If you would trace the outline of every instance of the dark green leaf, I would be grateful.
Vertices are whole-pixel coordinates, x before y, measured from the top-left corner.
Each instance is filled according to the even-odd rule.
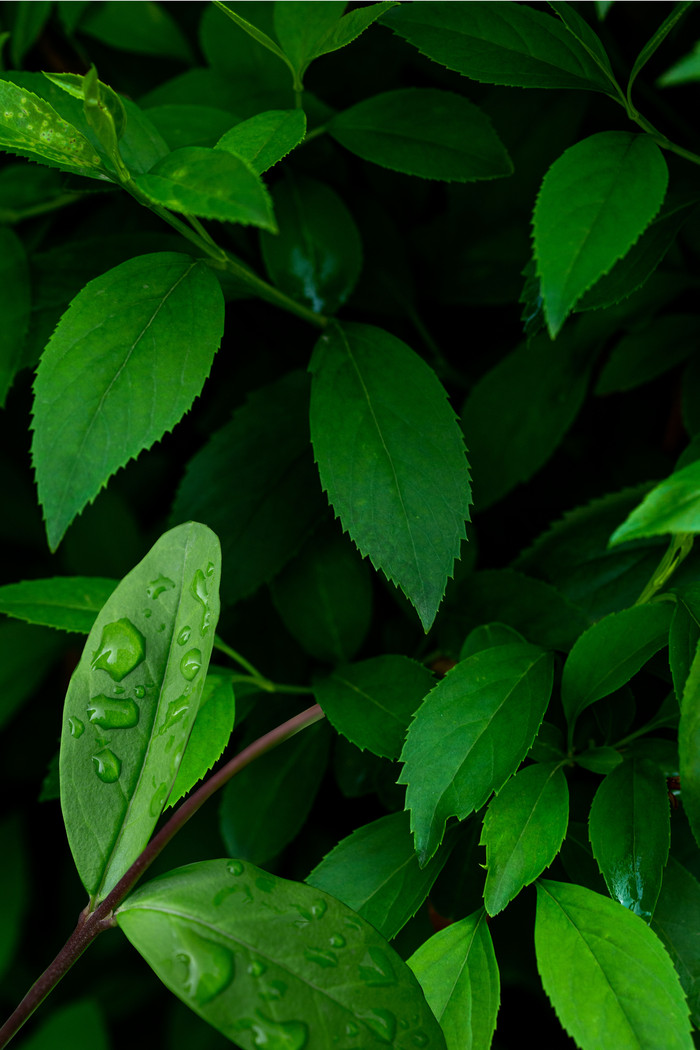
[[[381,818],[359,828],[336,845],[307,877],[306,882],[341,900],[368,921],[388,940],[393,939],[423,903],[449,856],[451,843],[447,844],[425,868],[420,868],[413,846],[407,812],[398,812]]]
[[[189,43],[177,23],[162,5],[149,0],[107,0],[98,7],[90,5],[90,9],[79,25],[80,31],[92,36],[111,47],[148,55],[160,55],[188,62],[193,58]]]
[[[700,586],[691,584],[675,591],[676,601],[669,633],[669,660],[676,697],[680,705],[685,686],[700,638]]]
[[[225,4],[218,0],[214,0],[218,8],[237,26],[245,32],[248,36],[261,45],[269,52],[277,57],[288,66],[294,77],[295,75],[294,67],[285,54],[273,39],[256,24],[243,17],[235,8],[235,4]],[[254,17],[255,11],[250,14]]]
[[[313,57],[318,57],[347,46],[366,30],[373,23],[386,12],[397,5],[393,0],[380,0],[363,8],[357,8],[349,12],[333,24],[323,38],[316,44]],[[278,6],[283,9],[289,6],[286,2]]]
[[[0,227],[0,314],[2,321],[0,328],[0,408],[4,407],[6,396],[20,364],[23,344],[28,330],[31,307],[29,269],[26,253],[23,244],[11,229]]]
[[[16,622],[1,622],[0,627],[0,727],[7,723],[18,707],[32,697],[61,652],[63,640],[49,631]]]
[[[554,338],[580,297],[628,251],[659,211],[666,191],[668,172],[660,149],[649,136],[610,131],[592,135],[569,149],[553,164],[544,178],[533,216],[535,254],[550,335]]]
[[[239,860],[212,860],[181,868],[155,879],[128,897],[116,913],[118,925],[166,985],[192,1009],[244,1050],[279,1047],[288,1050],[327,1050],[335,1036],[360,1037],[362,1048],[376,1050],[389,1045],[397,1050],[444,1049],[444,1038],[410,970],[371,926],[342,903],[315,888],[280,879]]]
[[[244,160],[257,174],[261,174],[282,159],[303,140],[306,133],[306,117],[302,109],[293,110],[273,110],[258,114],[238,124],[225,133],[216,144],[215,148],[235,154]],[[284,232],[284,220],[278,216]]]
[[[84,1047],[93,1050],[109,1050],[110,1044],[106,1025],[101,1011],[96,1002],[90,999],[79,999],[56,1009],[50,1017],[42,1022],[37,1029],[21,1042],[21,1050],[77,1050]]]
[[[203,520],[218,533],[222,545],[224,568],[221,597],[230,604],[249,594],[268,581],[284,566],[324,515],[325,508],[311,454],[308,425],[308,377],[301,372],[293,372],[251,395],[247,403],[235,412],[230,422],[213,434],[209,442],[190,461],[174,502],[172,521]],[[236,485],[229,484],[232,477],[236,478]]]
[[[113,473],[176,425],[198,395],[208,374],[223,331],[224,305],[220,287],[211,269],[184,254],[160,253],[131,259],[88,284],[71,303],[42,356],[35,383],[33,459],[50,547],[55,550],[72,520],[94,498]]]
[[[689,1029],[688,1009],[675,971],[661,942],[642,920],[614,902],[580,886],[541,880],[537,885],[538,899],[535,939],[538,967],[545,990],[566,1030],[583,1050],[671,1050],[692,1050],[693,1044]]]
[[[510,644],[527,640],[519,632],[512,628],[500,623],[492,623],[477,627],[469,633],[459,653],[459,660],[463,660],[476,653],[495,646]]]
[[[168,800],[167,805],[172,806],[191,790],[220,757],[228,743],[234,726],[235,714],[235,698],[229,675],[210,671],[207,675],[194,724],[178,769]]]
[[[578,640],[571,651],[564,666],[562,681],[562,703],[571,729],[582,710],[626,684],[667,641],[672,613],[672,609],[668,601],[642,604],[607,616],[590,627]]]
[[[600,39],[587,22],[570,3],[549,1],[549,5],[556,13],[567,28],[579,42],[588,55],[599,68],[604,77],[609,81],[608,91],[611,95],[620,97],[622,93],[616,83],[607,53]]]
[[[597,791],[590,810],[589,830],[593,853],[612,897],[648,922],[652,917],[661,886],[664,868],[668,857],[670,838],[669,808],[665,776],[649,759],[633,759],[623,762],[605,777]]]
[[[328,126],[329,133],[347,149],[365,159],[389,169],[429,179],[465,182],[511,175],[513,168],[509,156],[486,115],[465,98],[450,92],[429,88],[411,88],[383,93],[365,100],[335,116]]]
[[[218,618],[219,544],[213,533],[203,525],[191,522],[164,534],[139,564],[123,579],[98,615],[68,690],[64,707],[60,767],[62,808],[68,838],[79,875],[92,898],[100,899],[107,895],[145,846],[169,796],[198,709]]]
[[[236,118],[229,112],[222,108],[192,104],[166,104],[149,108],[147,112],[148,118],[172,151],[191,146],[202,147],[214,147],[222,136],[237,123]]]
[[[643,537],[675,533],[694,533],[700,531],[700,461],[696,461],[681,469],[676,471],[653,488],[639,505],[610,537],[611,545]]]
[[[419,2],[404,5],[382,17],[382,22],[416,46],[422,54],[472,79],[486,83],[535,88],[575,88],[611,92],[610,82],[577,39],[557,20],[526,5],[482,2],[457,3],[439,2]]]
[[[408,960],[408,964],[418,978],[427,1000],[444,1033],[447,1050],[485,1050],[490,1047],[500,1002],[500,981],[498,967],[484,909],[475,913],[437,933],[424,943]]]
[[[31,623],[85,634],[89,633],[100,610],[117,586],[117,581],[95,577],[56,577],[51,579],[25,581],[0,587],[0,612]]]
[[[698,403],[698,392],[700,388],[700,355],[696,354],[690,361],[684,371],[683,377],[682,400],[682,411],[683,423],[688,434],[695,438],[700,432],[700,409]],[[694,455],[686,463],[677,462],[676,469],[689,464],[699,457]],[[692,445],[685,452],[692,451]]]
[[[315,179],[289,176],[274,187],[273,202],[280,230],[277,235],[261,234],[261,247],[268,275],[283,291],[318,313],[333,314],[342,305],[351,293],[360,273],[362,264],[362,243],[352,216],[336,193]]]
[[[597,381],[595,393],[601,395],[632,389],[653,379],[672,368],[695,352],[700,334],[700,321],[692,314],[674,314],[657,318],[641,330],[627,334],[615,345]]]
[[[657,83],[659,87],[666,87],[695,82],[700,78],[700,41],[697,41],[690,52],[677,61],[658,78]]]
[[[346,5],[345,0],[327,0],[323,4],[299,2],[287,0],[285,3],[275,3],[273,21],[275,34],[299,81],[311,60],[318,54],[323,41],[334,29],[342,16]]]
[[[0,821],[0,850],[3,860],[0,870],[0,976],[4,978],[15,958],[20,942],[22,927],[29,903],[29,875],[24,835],[18,814],[16,813]],[[407,831],[406,836],[411,843]]]
[[[612,747],[603,746],[591,748],[576,756],[576,764],[592,772],[603,775],[607,775],[617,768],[623,761],[622,755]]]
[[[683,692],[679,730],[679,760],[684,809],[696,840],[700,845],[700,651],[696,649],[696,653],[690,668]]]
[[[409,723],[423,700],[434,684],[434,677],[424,666],[404,656],[383,655],[358,663],[339,668],[328,677],[315,680],[314,695],[334,727],[360,748],[366,748],[377,755],[394,759],[399,757]]]
[[[446,822],[452,815],[462,820],[485,803],[492,791],[499,791],[527,754],[547,707],[552,686],[552,657],[537,647],[521,643],[484,650],[459,663],[428,695],[412,720],[402,754],[404,766],[398,783],[407,784],[406,805],[411,811],[411,823],[421,864],[426,863],[435,852],[443,837]]]
[[[9,8],[5,8],[3,14],[11,13],[10,56],[13,67],[20,67],[26,54],[39,38],[50,15],[53,5],[52,0],[20,0]]]
[[[635,61],[629,79],[627,89],[627,96],[630,100],[633,85],[639,73],[678,22],[692,6],[692,2],[685,0],[685,2],[676,3],[673,9],[647,42],[640,52]]]
[[[312,439],[322,485],[335,512],[361,552],[408,596],[426,629],[433,623],[464,534],[470,499],[469,475],[461,433],[442,387],[432,370],[405,344],[383,330],[367,325],[335,326],[317,343],[310,366],[313,376],[310,418]]]
[[[672,958],[687,997],[693,1023],[697,1029],[700,1024],[700,946],[697,932],[700,927],[700,885],[695,877],[671,856],[664,872],[662,887],[651,923],[651,927],[661,940]]]
[[[549,722],[543,721],[533,744],[528,753],[527,758],[533,761],[546,763],[562,759],[566,753],[566,743],[562,729]]]
[[[509,779],[490,804],[484,818],[481,842],[486,848],[487,875],[484,896],[486,910],[491,917],[501,911],[524,887],[534,881],[558,854],[567,831],[569,808],[568,788],[561,761],[530,765]]]
[[[22,161],[14,162],[7,160],[0,172],[0,222],[12,225],[35,214],[41,214],[45,209],[78,200],[81,195],[77,190],[67,191],[62,173],[55,169],[28,165]]]

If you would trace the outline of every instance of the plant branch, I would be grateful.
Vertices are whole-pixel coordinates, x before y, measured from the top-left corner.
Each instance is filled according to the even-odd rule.
[[[257,758],[278,746],[305,728],[325,717],[320,705],[313,705],[257,739],[211,776],[181,804],[150,842],[112,890],[94,909],[82,912],[75,929],[57,956],[36,982],[0,1030],[0,1050],[4,1048],[97,936],[105,930],[115,926],[114,911],[129,894],[137,882],[175,835],[209,798],[236,774]]]

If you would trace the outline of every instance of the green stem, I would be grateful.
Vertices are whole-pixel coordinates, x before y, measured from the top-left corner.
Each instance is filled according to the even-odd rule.
[[[313,690],[309,687],[291,684],[276,683],[267,678],[244,657],[217,636],[215,636],[214,647],[226,655],[250,673],[246,675],[232,675],[229,681],[253,685],[261,691],[272,693],[286,693],[296,695],[313,695]]]
[[[695,534],[689,533],[680,533],[672,536],[668,548],[635,604],[640,605],[649,601],[667,582],[676,569],[691,551]]]
[[[22,209],[0,209],[0,222],[12,224],[57,210],[85,198],[82,193],[66,193],[51,200]]]
[[[660,132],[644,117],[640,114],[632,104],[628,104],[626,108],[629,118],[650,135],[652,136],[660,147],[674,153],[695,164],[700,165],[700,155],[688,150],[674,143]]]
[[[329,126],[329,122],[317,127],[307,133],[301,145],[305,145],[316,138],[326,133]]]
[[[257,679],[265,679],[262,674],[252,663],[222,640],[217,634],[214,641],[214,648],[222,652],[235,662],[252,676]]]

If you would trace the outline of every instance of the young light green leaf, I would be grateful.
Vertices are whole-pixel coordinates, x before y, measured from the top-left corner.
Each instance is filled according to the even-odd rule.
[[[341,900],[368,921],[388,940],[393,939],[424,902],[450,854],[451,843],[447,843],[425,868],[420,868],[413,846],[407,812],[396,812],[360,827],[337,844],[312,871],[305,881],[309,885],[320,889]]]
[[[117,586],[116,580],[93,577],[56,577],[49,579],[29,580],[0,587],[0,612],[30,623],[85,634],[89,633],[100,610]]]
[[[695,352],[700,334],[700,320],[694,314],[665,314],[651,321],[644,329],[624,335],[614,347],[598,378],[594,393],[601,395],[632,389],[655,378],[672,368]]]
[[[217,142],[215,148],[232,153],[244,160],[257,174],[261,174],[282,159],[303,140],[306,133],[306,117],[302,109],[293,110],[273,110],[261,113],[237,124],[225,133]],[[283,229],[285,224],[280,219]]]
[[[171,15],[158,3],[148,0],[109,0],[96,8],[91,5],[85,17],[80,21],[79,30],[97,39],[111,47],[147,55],[159,55],[187,62],[192,62],[192,50],[185,35]]]
[[[444,1038],[412,972],[379,934],[349,907],[315,888],[281,879],[239,860],[214,860],[188,865],[151,881],[128,897],[116,912],[116,922],[168,988],[192,1009],[244,1050],[276,1047],[287,1050],[327,1050],[336,1034],[350,1032],[366,1050],[380,1050],[388,1045],[396,1050],[445,1050]]]
[[[669,805],[665,778],[660,768],[649,759],[633,759],[623,762],[607,775],[597,790],[590,810],[589,831],[593,853],[612,897],[648,922],[652,917],[660,891],[670,843]]]
[[[535,254],[550,335],[556,337],[569,313],[581,296],[629,250],[660,209],[666,191],[668,171],[660,149],[649,136],[612,131],[592,135],[565,151],[550,168],[543,181],[533,215]]]
[[[683,798],[683,807],[696,840],[700,845],[700,660],[700,649],[696,649],[696,653],[690,668],[683,693],[679,731],[679,759]]]
[[[610,546],[630,540],[669,533],[700,533],[700,461],[696,460],[685,467],[672,473],[669,477],[655,486],[610,537]]]
[[[75,298],[61,320],[42,357],[35,383],[32,456],[51,549],[56,548],[72,520],[98,493],[114,471],[158,440],[178,422],[202,389],[223,332],[224,301],[215,273],[202,263],[180,253],[159,253],[134,258],[90,282]]]
[[[443,389],[433,371],[407,345],[381,329],[363,324],[335,325],[318,341],[309,367],[313,375],[310,418],[312,440],[322,485],[337,516],[359,549],[403,591],[415,607],[426,631],[432,624],[464,535],[470,500],[469,476],[462,436]]]
[[[576,642],[565,663],[562,678],[562,702],[571,732],[580,713],[591,704],[615,691],[628,682],[660,648],[667,644],[672,608],[668,601],[642,604],[607,616],[590,627]]]
[[[447,67],[480,82],[532,88],[575,88],[611,93],[610,81],[579,41],[566,27],[550,16],[525,5],[506,3],[471,2],[467,4],[423,1],[405,4],[383,16],[381,21],[418,48],[421,53]]]
[[[462,820],[485,803],[492,792],[500,790],[528,752],[544,715],[551,693],[553,672],[551,655],[536,646],[520,643],[487,649],[457,664],[427,696],[411,723],[401,757],[405,764],[398,782],[407,785],[406,805],[411,811],[411,822],[420,862],[424,864],[432,857],[441,841],[448,818],[454,816]]]
[[[97,617],[69,687],[64,707],[60,765],[61,801],[68,839],[81,880],[94,900],[106,896],[144,848],[169,796],[198,708],[213,644],[219,605],[220,552],[217,537],[205,526],[192,522],[165,533],[137,566],[122,580]]]
[[[192,214],[207,218],[258,226],[275,231],[276,227],[270,200],[266,188],[255,171],[243,160],[226,151],[209,149],[204,147],[184,147],[168,154],[146,173],[133,179],[139,190],[152,202],[173,210]]]
[[[497,914],[526,886],[533,882],[554,859],[561,847],[568,825],[569,804],[567,783],[560,761],[530,765],[511,778],[491,802],[484,818],[481,842],[486,848],[487,875],[484,896],[486,911],[492,916]]]
[[[166,805],[172,806],[191,790],[221,756],[229,741],[235,722],[235,700],[230,675],[210,670],[205,681],[194,724],[178,769],[176,777]]]
[[[0,328],[0,408],[4,407],[6,397],[21,362],[23,345],[28,331],[31,307],[30,278],[28,259],[22,242],[10,228],[2,227],[0,231],[0,315],[3,319]]]
[[[396,759],[400,755],[407,729],[412,717],[434,684],[434,676],[421,664],[401,655],[384,655],[336,669],[329,677],[317,679],[314,683],[314,696],[333,726],[357,746],[380,756]]]
[[[428,939],[407,961],[419,981],[428,1002],[444,1033],[447,1050],[488,1050],[491,1044],[500,1002],[500,980],[498,967],[485,911],[481,909],[464,919],[447,927]]]
[[[90,1048],[90,1050],[110,1050],[110,1043],[106,1023],[98,1004],[93,999],[80,999],[59,1007],[46,1019],[41,1022],[35,1031],[22,1041],[21,1050],[64,1050],[69,1047],[76,1048]]]
[[[686,868],[671,856],[664,871],[662,887],[651,923],[651,928],[658,936],[670,954],[687,997],[693,1023],[697,1029],[700,1024],[700,946],[697,932],[700,927],[700,883]]]
[[[343,146],[364,159],[393,170],[430,179],[465,182],[508,176],[513,170],[511,160],[486,115],[467,99],[451,92],[429,88],[410,88],[392,91],[371,97],[340,113],[329,122],[328,131]]]
[[[659,87],[668,87],[697,81],[700,77],[700,41],[697,41],[691,51],[676,62],[659,77],[656,82]]]
[[[538,897],[535,939],[538,967],[544,988],[563,1026],[582,1050],[670,1050],[692,1050],[687,1005],[671,961],[660,941],[642,920],[618,904],[582,886],[543,880],[536,885]]]
[[[675,4],[673,9],[644,46],[635,60],[629,79],[627,87],[627,99],[631,103],[632,89],[637,76],[671,31],[692,6],[691,0],[685,0]]]
[[[353,218],[341,199],[334,191],[315,179],[290,175],[276,184],[273,194],[274,209],[280,229],[279,234],[261,233],[261,246],[267,272],[276,285],[288,294],[316,312],[334,314],[351,294],[362,269],[362,242]]]

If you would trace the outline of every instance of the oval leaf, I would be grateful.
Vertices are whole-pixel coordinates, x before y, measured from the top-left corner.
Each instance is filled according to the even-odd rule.
[[[51,579],[25,581],[0,587],[0,612],[26,622],[84,634],[89,633],[100,610],[117,586],[116,580],[93,577],[56,577]]]
[[[291,1050],[327,1050],[335,1036],[343,1034],[368,1050],[416,1050],[444,1050],[444,1038],[410,969],[373,928],[347,906],[315,888],[280,879],[239,860],[212,860],[182,867],[148,883],[125,900],[116,913],[117,923],[164,983],[191,1008],[243,1050],[260,1050],[264,1047]]]
[[[169,796],[198,708],[212,648],[219,607],[220,552],[217,537],[205,526],[192,522],[165,533],[137,566],[121,582],[96,619],[70,684],[64,708],[60,763],[61,803],[70,847],[83,884],[95,900],[106,896],[144,848]]]
[[[72,301],[42,356],[35,382],[32,454],[50,547],[54,551],[74,517],[91,501],[118,468],[160,439],[181,419],[203,387],[223,332],[224,302],[219,283],[208,266],[183,254],[164,252],[131,259],[90,282]]]
[[[303,140],[306,133],[306,117],[302,109],[293,110],[274,110],[261,113],[238,124],[226,132],[216,144],[215,148],[234,154],[242,159],[259,175],[278,162]]]
[[[610,538],[610,545],[644,537],[672,533],[695,533],[700,531],[700,460],[696,460],[680,470],[676,471],[650,491],[641,503],[616,530]]]

